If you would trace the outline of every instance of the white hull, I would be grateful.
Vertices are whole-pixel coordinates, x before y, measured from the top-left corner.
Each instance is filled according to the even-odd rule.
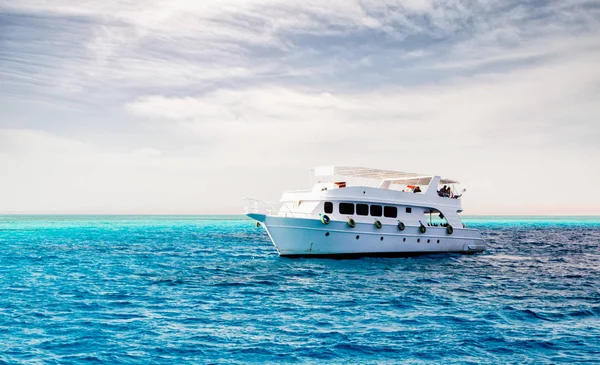
[[[332,221],[326,225],[317,219],[270,216],[259,214],[248,214],[254,219],[260,221],[267,231],[280,256],[397,256],[432,253],[473,253],[485,250],[485,244],[478,229],[455,228],[453,234],[448,234],[446,228],[428,226],[425,233],[421,233],[418,226],[408,226],[401,232],[396,225],[384,224],[379,230],[374,224],[357,222],[356,227],[352,228],[344,221]]]

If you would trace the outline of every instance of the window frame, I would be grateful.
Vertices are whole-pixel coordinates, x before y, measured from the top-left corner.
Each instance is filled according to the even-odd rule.
[[[369,214],[369,204],[359,203],[358,202],[355,206],[355,211],[356,215],[363,216],[368,216]],[[359,206],[364,207],[366,207],[366,214],[363,214],[359,213]]]
[[[338,208],[339,214],[348,215],[354,215],[355,213],[355,203],[341,202],[338,204]],[[342,212],[342,206],[348,207],[350,206],[352,207],[351,212],[351,213],[346,212]]]
[[[398,216],[398,208],[394,206],[384,206],[383,211],[383,216],[387,218],[397,218]],[[386,214],[386,211],[391,209],[392,210],[394,214],[392,215],[390,215]]]
[[[412,207],[406,207],[405,212],[410,214],[411,212],[412,214]]]
[[[383,215],[383,206],[378,204],[371,204],[369,208],[369,212],[370,216],[377,217],[382,217]],[[379,213],[381,214],[373,214],[373,209],[374,207],[379,208]]]

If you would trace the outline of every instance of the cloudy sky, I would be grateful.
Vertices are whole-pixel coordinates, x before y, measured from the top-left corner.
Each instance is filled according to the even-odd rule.
[[[276,201],[284,188],[307,188],[309,168],[320,165],[343,164],[440,174],[461,180],[470,188],[462,201],[467,214],[600,214],[600,4],[596,1],[563,0],[549,1],[443,1],[183,0],[32,0],[0,1],[0,213],[241,213],[244,196]]]

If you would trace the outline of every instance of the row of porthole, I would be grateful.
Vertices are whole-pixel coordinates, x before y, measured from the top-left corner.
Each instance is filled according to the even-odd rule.
[[[321,222],[325,225],[329,224],[332,220],[326,215],[320,215]],[[356,228],[356,221],[352,218],[348,218],[347,225],[351,228]],[[377,229],[381,229],[383,226],[380,220],[375,220],[374,224]],[[397,226],[400,231],[402,231],[405,229],[405,225],[402,221],[398,221],[398,225]],[[447,234],[453,234],[453,228],[449,223],[446,227]],[[422,234],[426,232],[426,227],[420,222],[419,230]]]
[[[326,232],[325,235],[327,237],[331,234],[328,232]],[[382,240],[383,242],[384,238],[382,235],[380,238],[381,242]],[[356,235],[356,236],[357,241],[360,237],[360,235]],[[431,240],[429,239],[427,239],[427,243],[431,243]],[[406,237],[404,237],[403,240],[403,242],[406,242]],[[417,242],[420,243],[420,238],[419,239],[418,237]],[[440,242],[439,238],[437,241],[438,245]]]

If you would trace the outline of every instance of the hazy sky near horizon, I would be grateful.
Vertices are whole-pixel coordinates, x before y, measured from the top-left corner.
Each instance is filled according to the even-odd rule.
[[[310,167],[334,164],[353,165],[440,174],[464,181],[469,188],[463,202],[466,214],[600,214],[600,4],[596,1],[436,1],[190,0],[18,1],[0,1],[0,213],[241,213],[243,196],[276,201],[283,189],[307,187]]]

